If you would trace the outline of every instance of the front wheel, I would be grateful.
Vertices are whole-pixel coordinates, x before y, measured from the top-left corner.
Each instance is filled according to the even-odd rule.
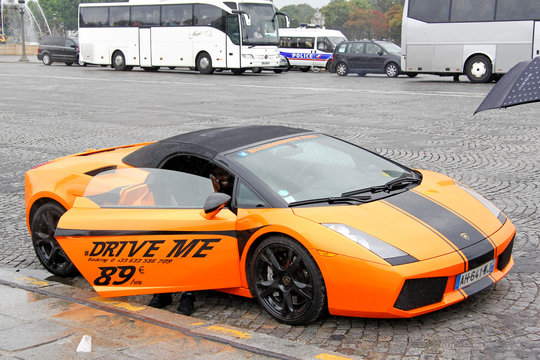
[[[30,227],[32,235],[32,240],[34,249],[37,256],[42,265],[50,272],[57,276],[64,277],[73,276],[77,274],[77,270],[71,261],[64,252],[54,236],[60,217],[64,214],[66,210],[58,204],[53,202],[49,202],[42,205],[37,209],[30,220]]]
[[[336,69],[336,73],[340,76],[346,76],[348,73],[349,72],[347,64],[346,64],[342,62],[338,64],[337,63]]]
[[[118,71],[122,71],[126,70],[127,64],[126,66],[125,58],[122,52],[118,51],[113,54],[112,63],[114,69]]]
[[[255,73],[260,73],[262,72],[262,68],[258,67],[254,68],[252,68],[252,72]]]
[[[198,55],[197,60],[197,67],[200,73],[203,74],[209,74],[213,73],[212,62],[212,61],[208,53],[202,53]]]
[[[387,64],[385,68],[385,72],[388,77],[394,78],[398,76],[400,72],[399,67],[396,63],[391,62]]]
[[[491,61],[486,57],[482,55],[475,55],[466,63],[465,72],[466,75],[471,82],[478,83],[483,83],[491,81],[492,73],[492,68]]]
[[[43,54],[42,61],[44,65],[51,65],[53,63],[52,59],[50,55],[46,53],[47,54]]]
[[[261,242],[254,251],[250,267],[250,276],[252,291],[256,296],[259,302],[269,314],[279,321],[291,325],[303,325],[308,324],[316,320],[326,308],[326,293],[324,281],[317,265],[309,253],[301,244],[290,238],[283,236],[272,236]]]

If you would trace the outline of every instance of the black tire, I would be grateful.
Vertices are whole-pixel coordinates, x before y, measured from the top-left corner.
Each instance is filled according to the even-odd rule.
[[[231,69],[231,72],[236,75],[240,75],[244,73],[246,71],[243,69]]]
[[[393,62],[389,62],[385,67],[385,72],[388,77],[395,78],[400,74],[400,70],[398,64],[397,64]]]
[[[212,74],[214,70],[213,71],[212,65],[212,61],[209,54],[205,52],[203,52],[197,56],[197,62],[196,60],[197,67],[200,73],[203,74]]]
[[[53,63],[52,58],[48,53],[44,53],[42,56],[42,61],[44,65],[51,65]]]
[[[283,72],[283,70],[281,69],[274,69],[274,71],[273,69],[274,73],[278,73],[278,74]]]
[[[406,74],[409,78],[413,78],[417,76],[418,74],[419,73],[411,72],[407,72]]]
[[[301,244],[290,238],[283,236],[271,236],[260,243],[255,250],[251,259],[249,272],[251,291],[257,298],[259,302],[272,317],[281,322],[291,325],[305,325],[314,321],[327,309],[325,285],[319,268],[309,253]]]
[[[326,71],[331,72],[332,68],[332,60],[328,60],[326,63],[325,68]]]
[[[474,83],[483,83],[491,81],[492,73],[492,65],[490,60],[486,56],[480,55],[475,55],[468,60],[465,67],[465,73],[469,80]]]
[[[337,64],[335,68],[337,75],[341,76],[345,76],[348,75],[349,71],[348,67],[346,63],[341,62]]]
[[[310,67],[300,67],[300,70],[303,72],[308,72],[310,69]]]
[[[262,72],[262,68],[258,67],[254,68],[252,68],[252,72],[255,73],[260,73]]]
[[[71,62],[66,62],[65,65],[67,66],[71,66],[74,64]]]
[[[363,77],[367,74],[364,72],[359,72],[357,74],[359,77]]]
[[[171,66],[167,67],[171,70],[173,70],[177,68],[174,66]]]
[[[124,54],[120,51],[117,51],[113,53],[112,58],[112,65],[115,70],[120,71],[125,71],[127,66],[126,63]]]
[[[42,265],[50,272],[55,275],[62,277],[76,276],[78,271],[59,245],[54,235],[59,220],[66,210],[60,205],[54,202],[49,202],[42,205],[34,212],[30,222],[30,227],[32,235],[33,246],[37,256]]]

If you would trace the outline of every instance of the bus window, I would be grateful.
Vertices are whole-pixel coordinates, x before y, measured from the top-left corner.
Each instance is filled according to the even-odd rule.
[[[104,27],[108,26],[109,8],[107,7],[87,7],[85,8],[81,8],[80,17],[80,27]]]
[[[495,14],[495,0],[453,0],[452,3],[450,21],[457,22],[480,21],[493,21]]]
[[[217,7],[212,5],[200,4],[195,4],[195,17],[196,21],[195,25],[204,26],[210,26],[222,31],[225,31],[225,23],[224,19],[226,13],[221,9]]]
[[[162,5],[162,12],[161,21],[162,26],[172,26],[191,25],[192,17],[193,13],[191,4],[187,5]]]
[[[145,26],[160,25],[160,6],[131,6],[131,26]]]
[[[536,20],[540,19],[540,2],[537,0],[498,0],[497,5],[496,20]]]
[[[130,8],[126,6],[122,6],[124,7],[110,7],[109,18],[109,26],[116,27],[124,27],[129,25]]]
[[[422,21],[430,23],[443,22],[448,22],[449,18],[450,8],[450,0],[410,0],[409,9],[409,17]]]
[[[240,40],[239,25],[238,16],[236,15],[227,15],[227,34],[231,40],[233,44],[238,45],[240,44]]]

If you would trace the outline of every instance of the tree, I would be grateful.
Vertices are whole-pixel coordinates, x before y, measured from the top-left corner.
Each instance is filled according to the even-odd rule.
[[[394,43],[401,44],[401,28],[402,22],[403,6],[396,4],[387,11],[385,15],[389,28],[389,37]]]
[[[333,0],[327,5],[320,10],[325,17],[325,27],[331,29],[344,30],[344,24],[348,21],[349,17],[350,10],[349,3],[345,0]]]
[[[285,6],[279,10],[288,15],[290,19],[290,27],[299,27],[303,23],[310,23],[312,18],[316,11],[314,8],[307,4],[301,4],[297,5],[291,5]],[[282,23],[280,20],[280,27],[285,27],[284,22]]]

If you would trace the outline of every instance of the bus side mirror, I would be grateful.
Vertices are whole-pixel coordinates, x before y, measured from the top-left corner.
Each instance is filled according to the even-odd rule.
[[[247,26],[251,26],[251,18],[249,14],[248,13],[244,13],[241,15],[243,15],[245,23]]]
[[[221,193],[211,193],[207,198],[204,205],[202,216],[206,219],[210,219],[217,215],[229,202],[232,199],[229,195]]]

